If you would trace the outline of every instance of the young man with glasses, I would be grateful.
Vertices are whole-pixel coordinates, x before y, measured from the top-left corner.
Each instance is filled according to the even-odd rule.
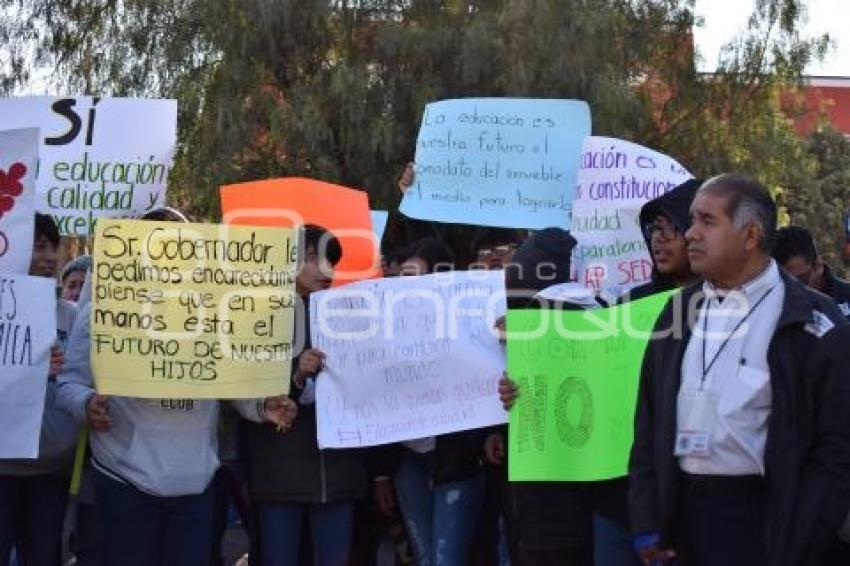
[[[694,282],[695,277],[690,267],[684,233],[690,227],[689,208],[702,181],[692,178],[659,197],[646,203],[641,209],[639,220],[654,267],[651,281],[635,288],[628,294],[628,299],[634,300],[678,287],[682,287]]]

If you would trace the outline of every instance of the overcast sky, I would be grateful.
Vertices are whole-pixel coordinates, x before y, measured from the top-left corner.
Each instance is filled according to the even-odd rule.
[[[808,75],[839,76],[850,77],[850,0],[807,0],[807,22],[802,34],[813,36],[828,32],[836,45],[823,62],[806,70]],[[709,72],[715,70],[720,47],[745,29],[747,20],[755,5],[755,0],[696,0],[696,13],[704,18],[704,26],[695,30],[695,40],[702,57],[699,70]]]

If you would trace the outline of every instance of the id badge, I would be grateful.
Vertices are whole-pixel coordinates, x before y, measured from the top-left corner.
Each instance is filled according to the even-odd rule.
[[[709,456],[711,447],[710,442],[711,435],[717,422],[717,416],[718,396],[704,392],[680,394],[678,399],[677,432],[674,451],[675,456],[705,458]]]
[[[710,436],[707,432],[682,430],[677,433],[675,449],[674,453],[676,456],[705,457],[709,456],[709,440]]]

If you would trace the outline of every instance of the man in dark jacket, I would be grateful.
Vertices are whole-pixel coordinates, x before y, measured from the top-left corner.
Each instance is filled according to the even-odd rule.
[[[804,284],[830,297],[836,304],[841,312],[846,318],[850,318],[850,283],[835,276],[830,267],[822,259],[810,231],[801,227],[793,226],[779,229],[773,250],[773,257],[783,268]],[[821,559],[821,566],[842,565],[850,564],[850,512],[847,519],[841,537],[836,536]]]
[[[822,260],[810,231],[802,227],[792,226],[778,230],[773,250],[773,257],[783,268],[806,285],[827,295],[835,302],[842,314],[846,317],[850,317],[850,283],[835,276],[831,268]]]
[[[817,564],[818,553],[844,521],[850,482],[850,381],[842,355],[850,346],[850,329],[831,301],[778,270],[769,253],[776,226],[776,206],[764,187],[744,177],[725,175],[708,180],[698,192],[691,209],[693,224],[686,234],[691,267],[706,279],[674,296],[661,314],[644,358],[635,424],[635,438],[629,467],[631,524],[642,560],[648,565],[678,558],[680,565]]]

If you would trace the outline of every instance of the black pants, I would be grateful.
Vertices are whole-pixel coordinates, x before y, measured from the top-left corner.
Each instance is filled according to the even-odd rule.
[[[40,474],[42,475],[24,476],[0,475],[0,565],[6,566],[12,549],[16,547],[20,562],[26,566],[59,566],[61,562],[61,537],[70,480],[69,476],[58,474]]]
[[[765,507],[767,490],[761,478],[752,476],[741,477],[697,476],[683,474],[680,483],[676,542],[675,546],[679,559],[678,566],[753,566],[767,563],[766,542],[766,518]]]
[[[516,482],[508,484],[508,531],[512,566],[593,566],[593,485],[575,482]]]
[[[843,542],[836,535],[828,546],[819,557],[819,566],[845,566],[850,565],[850,543]]]

